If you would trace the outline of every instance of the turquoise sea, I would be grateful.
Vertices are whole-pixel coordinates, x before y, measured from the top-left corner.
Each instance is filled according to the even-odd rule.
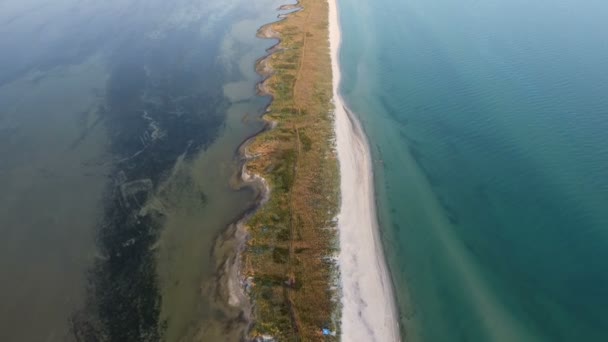
[[[341,60],[343,78],[342,91],[349,106],[358,114],[369,137],[373,155],[381,229],[401,315],[402,332],[408,341],[608,341],[608,66],[608,3],[595,0],[483,0],[383,0],[371,1],[339,0],[343,40]]]

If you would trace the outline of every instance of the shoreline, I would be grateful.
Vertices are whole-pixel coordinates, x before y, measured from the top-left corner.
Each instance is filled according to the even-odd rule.
[[[231,177],[230,186],[236,190],[249,188],[257,194],[253,205],[249,208],[216,237],[212,253],[218,261],[216,270],[215,297],[221,301],[220,307],[236,309],[240,312],[238,316],[230,320],[230,324],[237,330],[240,323],[243,328],[241,336],[245,341],[249,341],[248,336],[255,319],[253,311],[254,304],[250,297],[253,280],[244,273],[243,257],[250,234],[247,228],[247,223],[264,205],[270,198],[271,188],[266,179],[257,174],[247,171],[247,163],[257,157],[249,152],[249,148],[256,138],[276,127],[278,122],[265,118],[264,114],[269,112],[275,98],[265,84],[273,74],[274,70],[269,64],[269,60],[273,54],[280,50],[281,36],[272,29],[272,25],[285,19],[285,14],[278,14],[276,21],[264,24],[257,29],[256,37],[260,39],[276,39],[276,43],[267,49],[265,55],[257,59],[254,65],[256,72],[263,78],[255,84],[257,96],[269,96],[270,100],[260,117],[264,124],[263,128],[245,139],[237,148],[235,152],[238,165],[237,172]],[[298,1],[294,4],[282,5],[276,11],[299,10]],[[227,254],[226,249],[234,251]]]
[[[380,237],[376,213],[371,155],[367,139],[357,118],[347,109],[339,92],[341,77],[339,61],[341,38],[337,0],[329,0],[329,30],[332,71],[333,99],[335,107],[335,130],[340,171],[340,185],[341,201],[338,222],[340,245],[339,263],[341,276],[342,297],[342,309],[341,322],[342,340],[347,341],[363,340],[368,341],[400,341],[398,315],[392,283],[388,270]]]

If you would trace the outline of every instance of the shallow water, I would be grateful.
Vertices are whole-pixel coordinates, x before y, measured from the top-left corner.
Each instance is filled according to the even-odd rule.
[[[380,220],[399,303],[404,336],[410,341],[604,341],[608,335],[608,182],[605,176],[608,169],[608,101],[604,93],[608,87],[608,39],[605,34],[608,5],[600,1],[463,1],[386,0],[371,2],[339,0],[344,42],[342,48],[343,92],[350,107],[360,116],[371,143],[374,156]]]
[[[215,299],[216,262],[211,252],[217,236],[226,226],[253,205],[254,194],[249,190],[234,191],[228,184],[237,167],[236,150],[240,143],[263,127],[258,118],[269,99],[256,96],[255,85],[259,80],[253,64],[273,42],[254,37],[260,25],[275,20],[280,0],[248,1],[124,1],[86,2],[63,0],[48,3],[40,0],[6,1],[0,3],[0,189],[0,278],[0,339],[4,341],[53,341],[107,339],[114,341],[235,339],[235,311],[225,307]]]

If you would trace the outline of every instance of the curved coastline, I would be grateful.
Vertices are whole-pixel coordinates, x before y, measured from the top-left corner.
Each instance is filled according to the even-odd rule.
[[[257,193],[255,203],[221,234],[217,237],[213,253],[219,261],[217,269],[216,297],[233,308],[238,308],[241,313],[236,320],[240,322],[240,326],[246,328],[239,333],[247,342],[248,336],[255,318],[252,311],[254,304],[248,294],[254,281],[243,272],[243,254],[250,235],[247,229],[247,223],[252,217],[270,198],[271,188],[265,178],[247,170],[247,163],[257,157],[250,153],[248,148],[260,135],[273,129],[277,126],[277,122],[269,119],[262,114],[259,119],[264,121],[265,125],[261,130],[245,139],[237,149],[236,154],[239,166],[231,181],[231,188],[238,189],[248,187]],[[267,49],[265,55],[257,60],[255,64],[256,72],[263,78],[256,85],[258,96],[267,96],[271,98],[263,113],[268,113],[275,99],[266,84],[275,72],[269,63],[271,56],[281,50],[281,35],[272,29],[273,25],[286,19],[288,15],[300,11],[299,0],[292,4],[285,4],[275,10],[285,12],[277,15],[278,20],[260,26],[256,33],[257,37],[263,39],[273,39],[277,42]],[[225,249],[230,249],[234,253],[226,253]],[[232,319],[232,327],[237,327]]]
[[[217,276],[215,295],[222,303],[227,303],[228,307],[240,309],[240,316],[230,320],[230,325],[240,331],[239,335],[246,337],[254,319],[252,311],[253,305],[248,295],[252,282],[243,272],[242,257],[249,234],[246,228],[247,221],[267,202],[270,196],[271,189],[267,181],[259,175],[247,171],[247,163],[256,157],[247,151],[250,144],[260,135],[275,128],[277,123],[262,116],[260,117],[265,123],[264,127],[258,132],[248,137],[240,144],[235,152],[238,164],[237,172],[232,176],[231,187],[236,190],[249,187],[257,194],[255,203],[222,232],[217,238],[211,253],[218,261],[216,272]],[[280,6],[276,11],[291,11],[277,15],[278,20],[265,24],[258,28],[256,36],[262,39],[274,39],[278,41],[266,50],[267,54],[258,59],[255,64],[256,72],[263,77],[256,85],[258,96],[267,96],[271,98],[264,112],[268,112],[273,101],[273,96],[265,84],[274,72],[268,63],[269,58],[278,51],[281,42],[280,35],[272,29],[272,25],[285,19],[286,15],[301,10],[297,3]],[[218,307],[226,307],[221,303]]]
[[[329,18],[330,45],[333,80],[333,93],[335,109],[335,128],[340,171],[341,206],[338,221],[341,248],[339,257],[342,291],[342,339],[346,341],[400,341],[397,307],[379,233],[374,196],[373,172],[368,141],[356,117],[347,109],[339,92],[341,78],[339,62],[339,54],[341,39],[337,0],[329,0]]]

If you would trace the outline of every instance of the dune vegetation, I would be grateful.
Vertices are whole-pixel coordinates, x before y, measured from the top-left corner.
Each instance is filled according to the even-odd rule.
[[[280,21],[261,28],[259,36],[280,38],[280,43],[271,50],[269,56],[259,62],[258,71],[267,76],[260,88],[273,96],[273,101],[264,117],[267,122],[272,122],[274,127],[258,135],[246,149],[250,159],[246,165],[246,172],[262,176],[270,187],[270,198],[247,223],[249,237],[243,256],[243,276],[251,280],[250,294],[253,304],[254,323],[250,335],[251,339],[266,335],[280,341],[330,341],[339,339],[339,318],[338,273],[335,257],[338,251],[338,239],[336,227],[336,217],[339,205],[339,179],[333,125],[332,80],[328,33],[328,3],[323,0],[300,0],[300,9]],[[323,329],[327,329],[336,335],[323,336]]]

